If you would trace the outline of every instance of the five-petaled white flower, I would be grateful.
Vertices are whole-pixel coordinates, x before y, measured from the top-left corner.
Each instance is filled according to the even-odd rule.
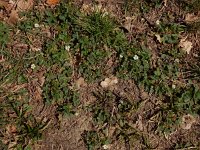
[[[37,23],[35,23],[34,26],[35,28],[39,28],[41,26]]]
[[[139,58],[138,55],[134,55],[133,59],[136,60],[140,59]]]
[[[33,69],[34,70],[36,66],[35,64],[31,64],[31,69]]]
[[[70,46],[68,45],[66,45],[65,48],[65,50],[69,51],[70,50]]]

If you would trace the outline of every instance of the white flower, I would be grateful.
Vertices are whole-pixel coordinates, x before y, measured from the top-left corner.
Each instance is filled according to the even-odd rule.
[[[122,58],[123,58],[123,55],[121,53],[119,57]]]
[[[176,57],[175,62],[179,63],[181,61],[177,58]]]
[[[66,45],[65,48],[65,50],[69,51],[70,50],[70,46],[68,45]]]
[[[136,55],[134,55],[133,59],[136,60],[138,60],[140,58]]]
[[[125,102],[122,100],[120,100],[120,103],[123,104]]]
[[[110,149],[110,145],[106,145],[106,144],[102,146],[104,150],[105,149],[106,150],[106,149]]]
[[[34,26],[35,28],[39,28],[41,26],[37,23],[35,23]]]
[[[35,64],[31,64],[31,69],[35,69],[36,65]]]
[[[78,116],[80,114],[77,112],[76,111],[75,116]]]
[[[173,84],[172,87],[174,90],[176,87],[176,85]]]
[[[156,25],[160,25],[160,20],[157,20],[156,23]]]

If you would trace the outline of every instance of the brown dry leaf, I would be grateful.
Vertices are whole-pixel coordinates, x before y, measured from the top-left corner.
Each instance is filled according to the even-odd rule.
[[[41,88],[42,86],[43,88],[43,86],[45,82],[45,75],[44,77],[45,71],[43,70],[39,71],[37,74],[38,82]]]
[[[42,77],[38,78],[41,88],[44,84],[45,82],[45,76],[40,76]]]
[[[16,24],[19,18],[18,14],[16,10],[12,10],[7,21],[9,24]]]
[[[16,133],[17,131],[17,129],[15,125],[9,124],[6,126],[6,131],[9,133]]]
[[[9,3],[8,4],[5,8],[6,11],[9,12],[14,8],[15,8],[16,4],[16,2],[11,0],[9,0]]]
[[[45,2],[49,5],[56,5],[61,1],[59,0],[48,0]]]
[[[6,139],[4,136],[4,139],[1,139],[2,143],[6,145],[9,143],[9,139]]]
[[[9,1],[5,0],[0,0],[0,7],[2,7],[7,8],[9,3]]]
[[[91,4],[83,4],[80,10],[81,10],[82,13],[86,13],[87,14],[91,13],[91,8],[92,8]]]
[[[162,39],[160,35],[159,34],[155,34],[155,36],[159,42],[160,43],[162,43]]]
[[[85,81],[83,77],[81,77],[76,81],[76,85],[79,90],[82,86],[86,85]]]
[[[25,82],[24,84],[16,85],[11,88],[10,91],[14,93],[20,90],[21,89],[25,88],[27,85]]]
[[[15,142],[10,142],[8,145],[8,150],[15,150],[15,148],[13,148],[17,145],[17,141],[13,141]]]
[[[181,39],[178,46],[185,52],[186,52],[188,55],[193,47],[192,44],[192,42],[186,40],[186,38],[182,39]]]
[[[116,77],[113,77],[109,78],[104,78],[106,79],[99,84],[104,88],[106,88],[114,85],[118,83],[118,79]]]
[[[184,115],[182,118],[181,127],[183,129],[189,130],[196,121],[196,119],[194,118],[195,117],[189,114],[188,115]]]
[[[37,86],[34,92],[34,97],[35,101],[39,101],[38,102],[42,100],[42,92],[43,92],[41,88],[42,87]]]
[[[164,5],[166,8],[167,4],[167,0],[164,0]]]
[[[144,129],[143,123],[142,120],[143,120],[141,114],[140,116],[139,114],[138,119],[136,122],[136,128],[137,128],[141,131],[145,130]]]
[[[104,15],[102,16],[106,16],[108,13],[107,9],[105,7],[104,9],[101,3],[100,3],[97,5],[93,5],[90,3],[84,3],[81,8],[81,12],[87,14],[89,14],[93,12],[100,12]]]
[[[20,11],[24,11],[28,10],[33,7],[33,0],[19,0],[16,2],[15,2],[11,0],[10,0],[7,5],[4,6],[7,11],[11,11],[10,15],[9,13],[9,17],[7,21],[7,22],[12,25],[18,23],[16,22],[20,19],[19,18],[18,12]],[[12,9],[15,8],[17,9]]]
[[[31,45],[30,44],[31,51],[36,52],[43,50],[42,49],[41,47],[35,47]]]
[[[133,27],[132,22],[135,21],[136,17],[132,16],[134,17],[127,17],[125,18],[124,27],[130,32]]]
[[[108,135],[106,136],[112,137],[115,131],[116,131],[116,127],[115,126],[111,126],[110,128],[109,126]]]
[[[4,15],[3,10],[0,10],[0,20],[4,20]]]
[[[33,0],[20,0],[17,2],[17,6],[16,10],[19,11],[25,11],[31,9],[33,6]]]
[[[200,20],[200,15],[196,15],[193,13],[188,13],[185,17],[186,24],[187,23],[192,23],[197,21]]]
[[[5,62],[5,59],[3,55],[0,55],[0,63]]]
[[[15,42],[14,41],[13,45],[15,49],[23,50],[27,51],[25,50],[28,50],[28,44]]]

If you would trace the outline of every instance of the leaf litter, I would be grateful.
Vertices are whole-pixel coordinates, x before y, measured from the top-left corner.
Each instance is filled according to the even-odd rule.
[[[101,87],[106,88],[110,87],[118,83],[118,81],[117,77],[112,77],[108,78],[104,78],[106,79],[100,83]]]
[[[191,129],[192,126],[196,121],[195,117],[189,114],[185,115],[182,117],[181,128],[187,130]]]
[[[193,46],[192,42],[191,42],[185,39],[188,37],[185,38],[182,38],[180,41],[178,46],[184,51],[182,52],[188,53],[186,54],[190,54],[191,48],[192,50]]]
[[[8,1],[4,0],[0,0],[0,6],[5,8],[7,15],[8,13],[8,17],[6,16],[4,16],[4,21],[5,19],[7,23],[12,25],[16,24],[19,20],[20,19],[19,16],[19,12],[22,12],[30,10],[33,6],[34,2],[34,0],[19,0],[15,1],[11,0]]]

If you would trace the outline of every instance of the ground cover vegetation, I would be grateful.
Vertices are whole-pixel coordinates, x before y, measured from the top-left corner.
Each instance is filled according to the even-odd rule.
[[[77,149],[82,150],[114,149],[118,150],[153,149],[200,149],[200,143],[200,63],[200,39],[200,0],[191,1],[183,0],[142,0],[96,1],[68,1],[50,0],[44,1],[22,0],[9,2],[0,0],[0,133],[0,149],[27,149]]]

